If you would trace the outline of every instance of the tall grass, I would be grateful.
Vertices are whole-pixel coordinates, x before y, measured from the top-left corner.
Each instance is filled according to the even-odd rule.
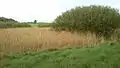
[[[93,34],[89,33],[83,34],[85,33],[79,33],[81,34],[66,32],[67,31],[58,32],[50,30],[50,28],[10,28],[8,29],[0,29],[0,48],[1,52],[9,53],[10,52],[19,52],[29,50],[45,49],[54,48],[58,48],[71,46],[78,45],[80,46],[81,44],[81,46],[87,44],[95,44],[99,42],[99,44],[101,39],[102,41],[102,38],[98,38]]]

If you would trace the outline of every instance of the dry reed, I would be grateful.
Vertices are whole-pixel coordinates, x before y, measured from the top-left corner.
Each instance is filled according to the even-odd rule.
[[[93,34],[89,33],[83,34],[82,32],[81,34],[73,33],[74,34],[67,32],[64,31],[60,32],[56,32],[49,29],[51,28],[10,28],[8,29],[0,29],[0,50],[1,54],[3,52],[7,53],[8,52],[18,52],[28,50],[36,50],[41,49],[56,48],[71,46],[75,46],[87,44],[93,44],[98,42],[98,41],[100,42],[98,38],[95,38],[97,37]]]

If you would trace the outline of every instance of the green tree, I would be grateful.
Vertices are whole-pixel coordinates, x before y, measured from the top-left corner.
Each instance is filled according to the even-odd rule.
[[[112,8],[108,6],[95,5],[91,5],[89,6],[77,7],[70,9],[72,10],[67,10],[66,12],[62,13],[63,14],[59,16],[54,20],[53,25],[52,23],[54,29],[57,30],[62,30],[75,31],[84,32],[89,31],[96,34],[98,36],[102,36],[107,37],[111,36],[111,35],[114,31],[115,30],[119,27],[120,23],[120,15],[118,10],[114,8]]]
[[[37,20],[34,20],[34,23],[37,23]]]

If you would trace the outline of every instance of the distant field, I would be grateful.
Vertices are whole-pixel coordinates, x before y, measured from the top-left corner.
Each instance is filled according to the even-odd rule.
[[[33,23],[31,23],[29,24],[33,27],[50,27],[51,23],[35,23],[37,24]]]
[[[5,58],[1,59],[0,60],[0,68],[120,68],[120,44],[114,43],[116,44],[109,45],[106,43],[104,44],[102,44],[95,47],[91,47],[87,48],[88,47],[81,48],[77,47],[64,49],[50,49],[45,51],[39,52],[41,51],[33,52],[27,52],[15,54],[10,54],[3,57]]]
[[[13,28],[21,28],[34,27],[51,27],[51,23],[27,23],[23,22],[21,23],[0,23],[0,29]]]

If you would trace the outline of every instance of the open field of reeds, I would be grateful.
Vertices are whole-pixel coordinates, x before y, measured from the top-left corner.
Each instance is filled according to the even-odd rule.
[[[29,28],[14,28],[4,29],[0,29],[0,52],[6,52],[4,53],[13,52],[17,52],[29,50],[47,49],[50,48],[57,48],[71,46],[79,45],[80,46],[87,44],[91,44],[96,43],[99,41],[100,42],[96,37],[96,36],[90,33],[83,34],[83,33],[80,34],[67,32],[63,31],[59,32],[52,31],[49,27],[45,27],[44,29],[44,27],[40,28],[35,27],[31,27]]]

